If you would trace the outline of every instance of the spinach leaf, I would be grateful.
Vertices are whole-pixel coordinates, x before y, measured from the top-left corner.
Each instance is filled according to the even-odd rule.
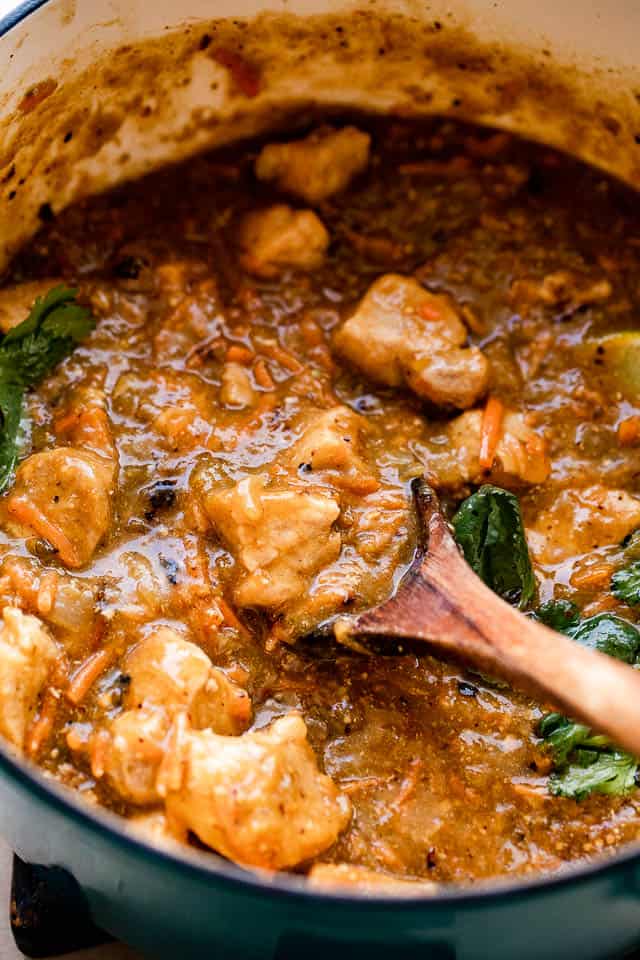
[[[44,297],[37,298],[27,318],[8,332],[0,341],[0,493],[5,489],[11,478],[18,456],[18,437],[26,389],[36,384],[62,360],[71,353],[79,341],[93,329],[95,322],[87,309],[76,303],[76,290],[61,285],[51,289]]]
[[[559,632],[570,634],[573,629],[580,623],[580,612],[577,606],[566,599],[545,601],[535,612],[535,618],[547,626]]]
[[[615,572],[611,579],[611,591],[616,598],[630,605],[636,605],[640,604],[640,561],[636,560],[624,568]]]
[[[586,619],[570,631],[571,637],[584,646],[594,649],[627,663],[636,663],[640,649],[640,631],[634,625],[620,617],[605,612]]]
[[[461,504],[452,521],[456,540],[463,550],[465,558],[472,568],[491,589],[510,602],[524,609],[536,596],[536,583],[526,542],[519,502],[515,496],[506,490],[490,485],[484,485]]]

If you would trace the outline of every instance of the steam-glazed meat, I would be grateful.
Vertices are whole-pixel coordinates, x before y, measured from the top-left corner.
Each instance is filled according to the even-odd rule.
[[[329,234],[316,214],[308,210],[295,210],[288,206],[279,204],[263,210],[259,210],[246,215],[240,228],[241,263],[248,272],[264,278],[273,277],[289,269],[313,271],[322,265],[329,242]]]
[[[97,546],[105,537],[110,528],[113,467],[111,462],[90,452],[69,447],[61,447],[34,454],[22,463],[17,472],[15,484],[6,505],[7,512],[16,529],[24,536],[37,536],[49,543],[63,564],[70,568],[82,567],[90,560]]]
[[[479,349],[465,346],[468,331],[446,297],[429,293],[413,278],[388,273],[375,281],[350,317],[336,334],[334,342],[339,354],[375,381],[394,387],[405,386],[437,406],[469,407],[485,392],[488,382],[488,362]]]
[[[237,559],[244,573],[234,593],[240,606],[277,606],[295,598],[309,586],[310,580],[317,571],[337,558],[340,550],[340,534],[332,528],[341,511],[335,499],[321,491],[313,492],[293,487],[270,487],[264,474],[241,480],[232,490],[211,494],[204,503],[212,522]]]
[[[196,645],[186,640],[170,628],[161,627],[135,647],[128,655],[124,664],[126,673],[130,678],[125,705],[139,708],[146,706],[164,708],[170,715],[185,710],[192,728],[197,729],[209,728],[222,735],[237,735],[245,729],[250,719],[251,703],[247,693],[211,663],[209,657]]]
[[[363,440],[368,428],[366,420],[344,406],[339,406],[311,418],[300,439],[294,446],[291,453],[292,462],[303,470],[320,471],[330,471],[340,476],[339,485],[344,487],[345,482],[350,489],[364,493],[369,493],[378,489],[378,481],[372,476],[370,466],[362,456]]]
[[[640,526],[640,500],[621,489],[611,489],[599,484],[580,489],[568,489],[560,492],[551,504],[540,512],[528,532],[530,548],[536,558],[545,563],[557,563],[567,558],[596,550],[601,547],[621,543],[626,537]]]
[[[326,128],[315,131],[304,139],[286,143],[273,143],[262,148],[255,165],[256,176],[262,181],[274,181],[279,189],[296,195],[314,205],[345,189],[354,176],[366,168],[369,158],[370,136],[351,125],[339,130]]]
[[[480,464],[483,412],[475,410],[462,414],[454,419],[447,425],[441,450],[427,465],[433,472],[435,485],[443,487],[459,487],[470,483],[479,484],[488,479],[502,486],[509,487],[544,483],[549,476],[550,468],[544,438],[529,425],[525,416],[518,412],[506,410],[503,416],[491,466],[485,468]]]
[[[306,725],[299,715],[291,714],[275,721],[269,728],[237,738],[221,738],[212,733],[203,732],[189,737],[185,750],[185,771],[181,787],[167,796],[167,808],[171,816],[185,824],[206,844],[236,862],[272,870],[294,866],[311,858],[331,846],[348,823],[351,811],[348,799],[339,793],[330,778],[319,772],[313,752],[307,741]]]
[[[15,608],[5,607],[3,614],[3,622],[0,628],[0,733],[15,747],[22,751],[28,726],[35,718],[43,691],[57,654],[56,646],[51,636],[36,617],[24,614]]]

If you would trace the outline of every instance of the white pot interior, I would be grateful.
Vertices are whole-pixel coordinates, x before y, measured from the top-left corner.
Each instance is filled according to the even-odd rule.
[[[612,5],[601,2],[493,2],[370,3],[364,8],[329,0],[246,2],[239,21],[237,5],[227,1],[190,0],[188,18],[183,4],[162,0],[152,4],[128,0],[50,0],[0,38],[0,235],[0,270],[38,226],[38,209],[47,202],[56,212],[76,199],[205,148],[285,122],[292,114],[314,105],[416,114],[449,114],[519,132],[570,151],[640,188],[640,72],[634,62],[634,39],[640,28],[640,8],[629,0]],[[239,90],[219,52],[230,51],[251,64],[260,80],[256,96]]]

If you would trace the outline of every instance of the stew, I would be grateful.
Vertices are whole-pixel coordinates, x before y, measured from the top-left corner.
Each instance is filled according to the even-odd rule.
[[[410,481],[421,475],[437,490],[469,563],[503,597],[580,641],[633,664],[640,656],[640,486],[640,201],[619,183],[545,147],[453,122],[331,117],[302,118],[298,129],[195,158],[54,215],[45,204],[40,233],[16,259],[0,292],[0,482],[0,731],[13,747],[92,804],[105,804],[158,844],[198,844],[248,867],[303,872],[312,884],[414,889],[557,869],[637,839],[640,827],[636,761],[597,734],[503,684],[413,652],[380,658],[297,641],[325,618],[370,607],[391,594],[411,561],[416,540]]]

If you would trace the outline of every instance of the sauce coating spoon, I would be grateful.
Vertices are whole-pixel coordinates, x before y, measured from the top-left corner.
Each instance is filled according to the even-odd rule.
[[[506,680],[543,701],[548,700],[565,713],[610,736],[613,742],[640,757],[640,671],[607,655],[585,647],[519,612],[487,587],[466,563],[440,510],[437,496],[422,480],[412,484],[419,526],[419,542],[414,561],[393,596],[378,606],[354,616],[336,618],[319,627],[323,636],[332,631],[339,643],[366,652],[366,641],[374,641],[381,651],[393,641],[420,641],[431,651]]]

